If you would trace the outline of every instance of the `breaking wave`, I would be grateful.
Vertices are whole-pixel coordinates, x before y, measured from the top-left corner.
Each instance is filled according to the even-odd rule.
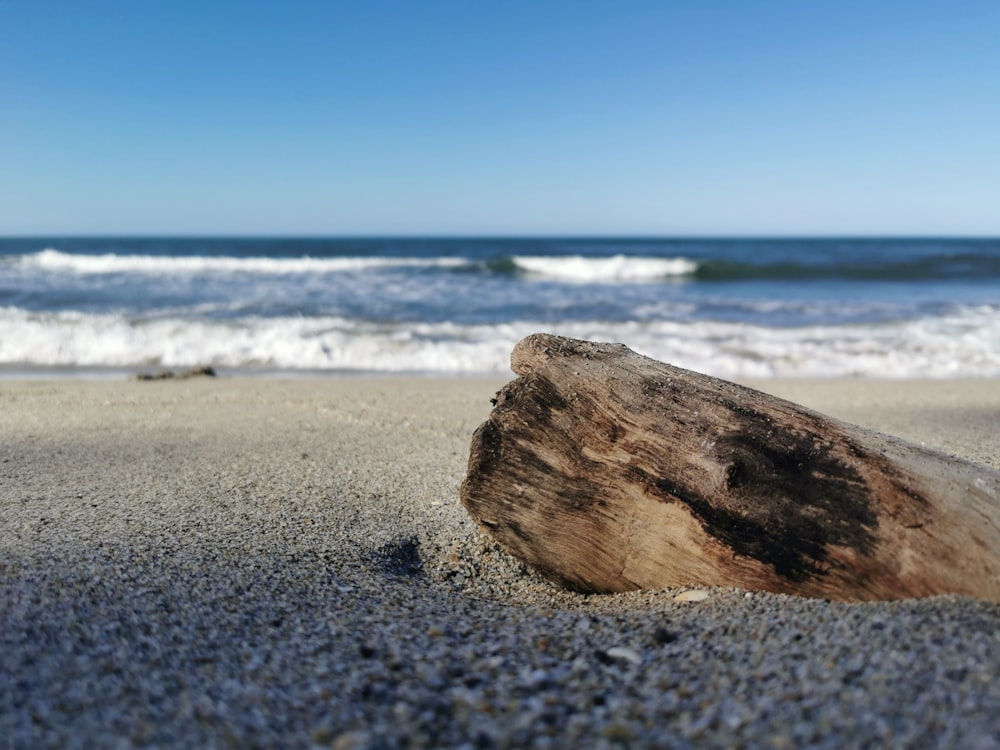
[[[0,364],[7,366],[76,366],[122,368],[158,365],[176,367],[208,364],[223,368],[472,374],[507,373],[511,347],[524,336],[541,330],[577,338],[622,342],[641,353],[672,364],[724,377],[812,376],[925,377],[1000,377],[1000,307],[985,306],[958,310],[948,316],[873,324],[795,327],[771,327],[733,322],[705,321],[581,321],[558,324],[530,321],[483,325],[462,325],[454,323],[373,323],[338,317],[246,317],[222,320],[181,318],[142,319],[115,314],[34,313],[15,308],[0,308]]]
[[[49,248],[30,255],[22,256],[21,263],[46,270],[69,272],[79,274],[104,274],[127,273],[161,274],[235,273],[279,275],[342,272],[397,267],[455,268],[468,264],[462,258],[330,257],[323,258],[305,257],[286,258],[264,257],[119,255],[111,253],[95,255],[65,253],[55,249]]]
[[[557,280],[594,283],[619,281],[632,282],[654,281],[693,275],[698,270],[699,264],[685,258],[663,258],[619,255],[608,257],[587,257],[579,255],[565,256],[512,256],[511,261],[515,268],[531,275]]]

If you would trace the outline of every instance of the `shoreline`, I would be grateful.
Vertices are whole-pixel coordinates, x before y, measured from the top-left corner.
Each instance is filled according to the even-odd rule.
[[[287,380],[337,378],[399,378],[457,380],[477,380],[510,379],[516,377],[510,370],[457,371],[422,370],[389,370],[342,368],[296,368],[271,366],[173,365],[154,364],[146,365],[54,365],[23,363],[0,363],[0,383],[9,381],[112,380],[119,379],[130,380],[141,374],[171,371],[182,372],[210,367],[222,378]],[[804,382],[827,383],[852,382],[873,383],[896,382],[905,383],[1000,382],[1000,377],[989,375],[904,376],[894,375],[881,376],[864,374],[823,376],[812,374],[770,375],[750,375],[740,376],[713,374],[705,370],[698,370],[703,374],[764,389],[767,383],[793,383]]]
[[[703,602],[677,602],[678,589],[585,598],[538,579],[481,537],[457,501],[472,432],[488,416],[492,394],[514,376],[228,377],[154,381],[57,379],[0,381],[0,733],[15,747],[128,744],[172,747],[265,744],[353,747],[573,747],[731,745],[754,747],[916,746],[999,746],[1000,605],[949,596],[897,602],[846,604],[712,588]],[[832,416],[1000,469],[1000,380],[845,380],[777,379],[740,381]]]

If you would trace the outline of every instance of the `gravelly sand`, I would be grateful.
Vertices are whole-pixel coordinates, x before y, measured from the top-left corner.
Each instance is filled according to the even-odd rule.
[[[472,431],[486,416],[499,379],[342,378],[326,380],[221,379],[143,383],[100,381],[0,382],[0,747],[404,747],[1000,747],[1000,605],[950,597],[880,604],[848,605],[715,588],[702,603],[676,602],[677,590],[604,597],[573,596],[539,580],[483,540],[456,502]],[[756,385],[821,411],[1000,468],[1000,382],[767,381]]]

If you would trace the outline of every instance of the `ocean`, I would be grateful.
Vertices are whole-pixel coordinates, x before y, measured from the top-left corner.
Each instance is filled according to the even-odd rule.
[[[1000,377],[1000,239],[545,239],[101,238],[0,238],[0,376],[102,374],[209,365],[234,374],[287,373],[507,374],[510,350],[521,337],[539,330],[583,339],[622,342],[638,352],[672,364],[726,378],[790,377]]]

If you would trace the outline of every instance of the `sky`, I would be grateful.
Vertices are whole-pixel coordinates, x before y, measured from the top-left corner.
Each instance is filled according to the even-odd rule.
[[[646,236],[911,235],[1000,236],[1000,3],[995,0],[742,0],[360,1],[0,0],[0,235],[642,235]]]

